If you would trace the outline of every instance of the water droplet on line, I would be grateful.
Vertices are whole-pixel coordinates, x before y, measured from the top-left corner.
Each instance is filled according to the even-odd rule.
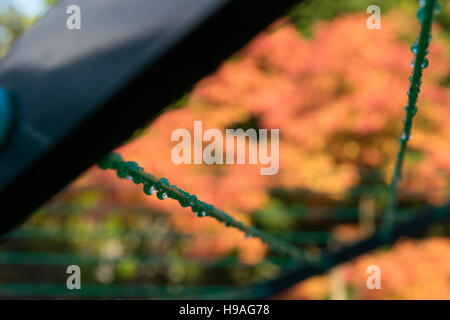
[[[117,176],[120,178],[126,178],[128,175],[126,171],[122,169],[119,168],[117,171]]]
[[[167,185],[165,186],[170,186],[170,184],[168,180],[169,179],[163,178],[161,178],[160,181],[161,183]]]
[[[424,7],[420,8],[417,12],[417,17],[419,21],[423,22],[426,16],[426,12]]]
[[[125,165],[127,169],[132,170],[139,170],[141,169],[137,163],[133,161],[127,161]]]
[[[204,211],[199,211],[196,213],[198,217],[205,217],[206,216],[206,212]]]
[[[145,194],[150,195],[154,194],[156,190],[154,186],[149,184],[145,184],[143,189]]]
[[[160,200],[165,200],[167,198],[167,194],[159,191],[158,193],[157,191],[157,198]]]
[[[179,202],[182,207],[185,207],[189,206],[189,203],[186,201],[182,199],[180,199]]]
[[[441,4],[437,2],[435,5],[434,12],[434,14],[439,14],[441,10]]]

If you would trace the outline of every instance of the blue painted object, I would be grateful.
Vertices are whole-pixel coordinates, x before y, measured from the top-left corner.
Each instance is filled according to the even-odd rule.
[[[0,147],[2,147],[6,142],[12,127],[13,114],[12,109],[12,104],[9,92],[2,88],[0,88]]]

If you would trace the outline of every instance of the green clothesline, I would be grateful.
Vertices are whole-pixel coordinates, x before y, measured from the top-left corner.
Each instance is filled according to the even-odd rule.
[[[400,183],[404,159],[408,141],[411,139],[411,131],[414,117],[418,111],[417,102],[422,82],[422,76],[423,70],[428,66],[429,62],[427,58],[429,44],[431,40],[431,30],[434,13],[438,13],[441,5],[434,0],[423,0],[418,2],[422,4],[417,13],[417,17],[422,24],[419,37],[411,48],[414,57],[411,63],[412,70],[412,74],[410,78],[410,84],[408,92],[408,102],[405,108],[406,116],[404,120],[404,126],[403,131],[399,140],[400,143],[394,170],[389,189],[389,196],[387,208],[385,215],[385,227],[392,227],[394,220],[394,213],[396,206],[398,184]]]
[[[164,200],[170,198],[178,201],[182,207],[190,207],[193,212],[200,218],[208,216],[224,224],[228,227],[233,227],[244,232],[246,237],[256,237],[260,238],[262,242],[268,244],[271,249],[281,254],[291,256],[294,260],[305,261],[310,259],[303,251],[288,243],[278,239],[252,226],[248,226],[237,220],[223,211],[219,210],[211,205],[199,200],[196,196],[188,193],[171,184],[166,178],[157,179],[152,175],[147,173],[135,162],[130,161],[125,162],[119,154],[115,153],[109,153],[103,160],[99,162],[99,167],[103,169],[111,169],[116,170],[118,177],[130,180],[137,184],[143,184],[143,190],[145,194],[150,195],[156,193],[156,197],[160,200]]]

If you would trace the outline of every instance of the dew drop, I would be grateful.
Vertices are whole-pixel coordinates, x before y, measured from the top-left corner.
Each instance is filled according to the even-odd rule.
[[[104,170],[108,169],[112,167],[111,162],[109,158],[110,157],[105,157],[101,159],[97,164],[100,168]]]
[[[403,132],[401,137],[400,140],[401,141],[408,141],[412,139],[412,135],[407,136],[405,133],[406,132]]]
[[[404,132],[403,132],[400,138],[399,139],[400,142],[405,142],[405,141],[407,142],[409,140]]]
[[[196,196],[194,195],[190,196],[189,195],[190,200],[189,202],[190,206],[195,206],[197,204],[198,200]]]
[[[145,194],[150,195],[154,194],[155,192],[156,191],[154,186],[149,184],[145,184],[143,189]]]
[[[117,171],[117,176],[120,178],[127,178],[128,175],[127,174],[125,170],[119,168]]]
[[[186,201],[182,199],[180,199],[179,202],[182,207],[188,207],[189,205],[190,204]]]
[[[415,66],[415,60],[414,58],[411,62],[411,64],[410,64],[413,69]]]
[[[125,178],[128,179],[126,180],[133,181],[133,177],[129,175]]]
[[[119,168],[121,163],[123,160],[120,154],[114,153],[109,156],[108,156],[110,168],[114,169],[118,169]]]
[[[439,14],[441,10],[441,6],[440,3],[437,2],[435,5],[434,12],[434,14]]]
[[[158,191],[157,194],[157,198],[160,200],[165,200],[167,198],[167,194],[160,191]]]
[[[418,45],[416,41],[411,47],[411,51],[412,53],[417,54],[418,52]]]
[[[427,68],[429,64],[429,63],[428,59],[425,58],[421,66],[423,70],[424,69]]]
[[[414,117],[417,113],[418,109],[415,107],[411,107],[407,106],[404,108],[407,113],[411,113]]]
[[[133,176],[133,181],[135,184],[139,184],[145,181],[139,176],[135,176],[134,178]]]
[[[426,11],[424,7],[420,8],[417,12],[417,17],[419,21],[423,22],[426,16]]]
[[[132,170],[139,170],[141,169],[137,163],[133,161],[127,161],[125,165],[127,169]]]
[[[161,183],[167,185],[165,186],[170,186],[170,184],[168,180],[169,179],[163,178],[161,178],[160,181]]]
[[[206,212],[204,211],[200,211],[196,212],[196,215],[199,217],[205,217],[206,216]]]
[[[252,236],[252,234],[250,233],[245,233],[245,238],[251,238]]]
[[[423,7],[426,5],[426,0],[420,0],[418,1],[420,6]]]

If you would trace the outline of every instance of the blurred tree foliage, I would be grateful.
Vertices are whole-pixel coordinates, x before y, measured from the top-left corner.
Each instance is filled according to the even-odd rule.
[[[46,0],[46,5],[49,6],[50,6],[60,1],[58,0]]]
[[[306,0],[290,11],[289,15],[289,19],[304,35],[311,36],[313,24],[318,21],[328,21],[343,13],[356,12],[366,12],[366,9],[371,5],[377,5],[380,7],[382,16],[387,13],[392,9],[397,8],[402,10],[406,10],[412,13],[417,9],[417,0],[398,0],[394,1],[384,0],[322,0],[318,1],[314,0]],[[441,0],[439,1],[443,6],[444,10],[442,12],[437,18],[437,22],[444,26],[448,33],[450,30],[450,12],[447,10],[448,0]]]
[[[30,26],[33,20],[25,17],[20,14],[13,7],[9,7],[0,11],[0,57],[4,55],[7,51],[10,46],[25,30],[29,26]]]
[[[26,16],[20,13],[14,5],[13,7],[13,0],[1,0],[5,2],[3,2],[0,7],[0,57],[4,56],[7,51],[11,45],[24,31],[35,23],[39,17],[38,15],[33,17]],[[45,0],[44,4],[43,11],[47,10],[48,8],[60,0]]]

